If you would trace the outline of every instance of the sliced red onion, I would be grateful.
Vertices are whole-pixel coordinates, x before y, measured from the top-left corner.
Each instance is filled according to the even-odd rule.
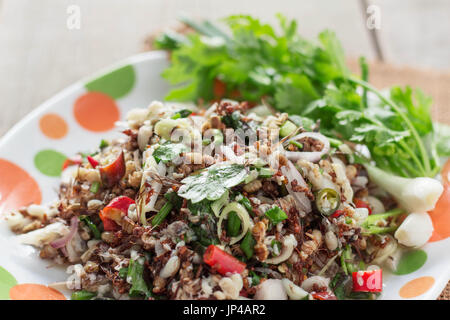
[[[75,215],[71,218],[70,225],[70,229],[69,233],[65,236],[56,240],[52,241],[50,244],[53,248],[57,249],[65,247],[68,242],[73,238],[78,229],[78,219]]]
[[[295,192],[292,187],[291,183],[295,180],[298,186],[306,188],[309,188],[305,181],[299,172],[295,167],[291,161],[287,161],[287,166],[282,166],[281,171],[288,180],[286,187],[288,192],[293,196],[297,203],[300,209],[307,213],[311,212],[311,203],[310,201],[304,192]]]
[[[293,141],[297,141],[303,138],[310,138],[318,140],[323,143],[323,147],[321,151],[309,152],[294,152],[286,151],[286,155],[289,160],[295,161],[300,160],[304,160],[312,162],[316,162],[320,160],[324,154],[327,154],[330,150],[330,143],[328,139],[323,135],[319,133],[313,132],[304,132],[288,140],[288,142]]]

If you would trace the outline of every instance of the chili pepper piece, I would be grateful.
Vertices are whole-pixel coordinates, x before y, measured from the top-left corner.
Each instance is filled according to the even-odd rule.
[[[99,162],[92,157],[91,156],[87,156],[87,159],[88,161],[94,169],[99,165]]]
[[[372,211],[368,203],[367,202],[357,198],[355,198],[354,201],[353,201],[357,209],[358,208],[367,208],[370,216],[372,213]]]
[[[353,292],[382,292],[382,269],[377,270],[367,271],[358,271],[352,273],[353,285]]]
[[[324,291],[325,292],[315,292],[311,293],[312,297],[316,300],[337,300],[337,297],[332,293]]]
[[[110,187],[114,185],[120,181],[125,174],[126,171],[124,155],[123,151],[122,151],[116,160],[110,164],[104,167],[100,167],[99,169],[101,178],[104,185],[108,187]]]
[[[240,274],[245,270],[246,264],[240,261],[236,258],[214,245],[209,245],[204,254],[203,259],[206,264],[207,264],[219,273],[225,275],[228,273],[236,273]]]
[[[81,165],[82,163],[82,158],[81,156],[77,156],[72,158],[67,158],[64,162],[62,168],[62,170],[64,170],[70,166],[77,165]]]
[[[116,231],[120,222],[122,218],[122,214],[127,215],[130,204],[135,204],[134,200],[128,197],[124,196],[120,196],[115,198],[104,208],[100,211],[99,216],[103,222],[105,231]]]

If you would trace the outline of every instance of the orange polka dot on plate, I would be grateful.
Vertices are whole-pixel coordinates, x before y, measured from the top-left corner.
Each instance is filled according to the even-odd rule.
[[[400,289],[399,293],[400,297],[407,299],[410,298],[414,298],[423,294],[429,290],[433,285],[435,283],[435,279],[433,277],[429,276],[425,276],[423,277],[417,278],[408,282]]]
[[[115,122],[119,120],[120,116],[120,112],[115,100],[105,94],[98,92],[88,92],[77,99],[74,105],[74,115],[77,122],[84,128],[90,131],[98,132],[102,132],[110,130],[114,128]]]
[[[0,159],[0,214],[17,208],[34,203],[35,204],[40,204],[42,200],[41,192],[38,183],[24,170],[10,161],[4,159]]]
[[[9,295],[12,300],[66,300],[65,296],[58,291],[52,288],[50,288],[44,285],[36,284],[18,284],[10,289]]]
[[[56,114],[50,113],[42,116],[39,122],[40,129],[44,135],[50,138],[55,139],[60,139],[67,135],[68,130],[68,126],[65,120],[60,116]]]

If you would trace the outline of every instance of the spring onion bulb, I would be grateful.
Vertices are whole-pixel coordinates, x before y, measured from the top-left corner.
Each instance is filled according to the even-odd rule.
[[[406,218],[399,227],[395,233],[395,238],[402,244],[409,247],[420,247],[424,245],[430,238],[434,230],[431,218],[427,213],[410,213]]]
[[[371,165],[365,165],[371,180],[380,187],[392,195],[398,202],[403,209],[410,213],[413,212],[426,212],[432,210],[443,191],[442,183],[435,179],[426,177],[410,178],[405,178],[393,175]]]

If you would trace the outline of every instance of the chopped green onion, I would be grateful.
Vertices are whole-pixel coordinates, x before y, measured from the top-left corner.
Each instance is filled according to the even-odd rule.
[[[100,182],[96,181],[94,181],[91,186],[90,191],[93,193],[97,193],[99,190],[100,186]]]
[[[278,256],[281,252],[282,245],[281,242],[275,239],[273,241],[272,239],[271,246],[274,250],[274,252],[273,252],[275,256]],[[275,249],[278,252],[276,253],[275,254]]]
[[[182,110],[181,110],[176,113],[172,116],[172,119],[185,118],[192,114],[192,111],[188,109],[184,109]]]
[[[301,150],[302,148],[303,150],[303,144],[299,142],[294,140],[290,140],[289,143],[297,147],[297,148]]]
[[[96,225],[92,222],[89,216],[85,215],[80,215],[79,218],[79,220],[85,223],[91,231],[93,234],[95,239],[101,239],[101,233],[98,229]]]
[[[279,133],[280,137],[285,137],[293,133],[297,128],[297,126],[292,122],[288,120],[281,126]]]
[[[231,211],[228,215],[227,222],[227,235],[231,237],[235,237],[239,235],[239,233],[241,226],[241,220],[235,211]]]
[[[71,298],[71,300],[89,300],[95,297],[98,294],[84,290],[80,290],[82,291],[77,291],[72,293]]]
[[[343,144],[343,142],[339,140],[334,138],[327,137],[325,137],[329,140],[330,144],[331,147],[335,147],[336,148]]]
[[[379,214],[373,214],[369,216],[365,220],[362,225],[363,229],[362,233],[367,235],[370,234],[382,234],[389,233],[395,231],[399,226],[391,221],[391,226],[378,226],[377,223],[382,220],[385,220],[389,218],[395,218],[404,213],[404,210],[398,208],[387,212]]]
[[[173,208],[173,204],[169,202],[166,202],[162,208],[160,210],[153,218],[151,222],[153,226],[157,226],[164,221],[164,220]]]
[[[243,198],[237,201],[241,204],[242,204],[251,215],[254,215],[253,208],[250,201],[247,197],[243,196],[241,197]]]
[[[119,277],[123,279],[126,279],[127,277],[128,271],[128,267],[124,267],[120,269],[119,272]]]
[[[339,193],[335,190],[330,188],[325,188],[317,192],[315,199],[316,206],[320,213],[325,216],[329,216],[335,212],[338,208],[340,205],[340,197]]]
[[[219,145],[222,144],[224,139],[222,131],[218,129],[212,129],[212,135],[214,142],[215,145]]]
[[[260,276],[257,275],[254,271],[250,271],[250,275],[252,279],[252,286],[257,286],[260,282]]]
[[[276,207],[270,209],[265,212],[265,214],[269,219],[272,223],[274,225],[278,224],[278,223],[283,221],[288,218],[287,214],[280,208],[278,206],[274,206]]]
[[[105,147],[109,146],[109,144],[106,140],[102,139],[99,146],[100,149],[107,148]]]
[[[249,259],[253,256],[254,252],[254,247],[256,243],[250,231],[249,230],[240,245],[241,250],[243,251],[247,258],[248,259]]]
[[[276,172],[272,169],[268,168],[262,168],[260,169],[259,170],[259,177],[264,178],[269,178],[273,176]]]
[[[183,203],[183,198],[182,198],[175,192],[167,192],[164,196],[165,199],[169,202],[173,204],[173,205],[176,209],[180,209]]]

